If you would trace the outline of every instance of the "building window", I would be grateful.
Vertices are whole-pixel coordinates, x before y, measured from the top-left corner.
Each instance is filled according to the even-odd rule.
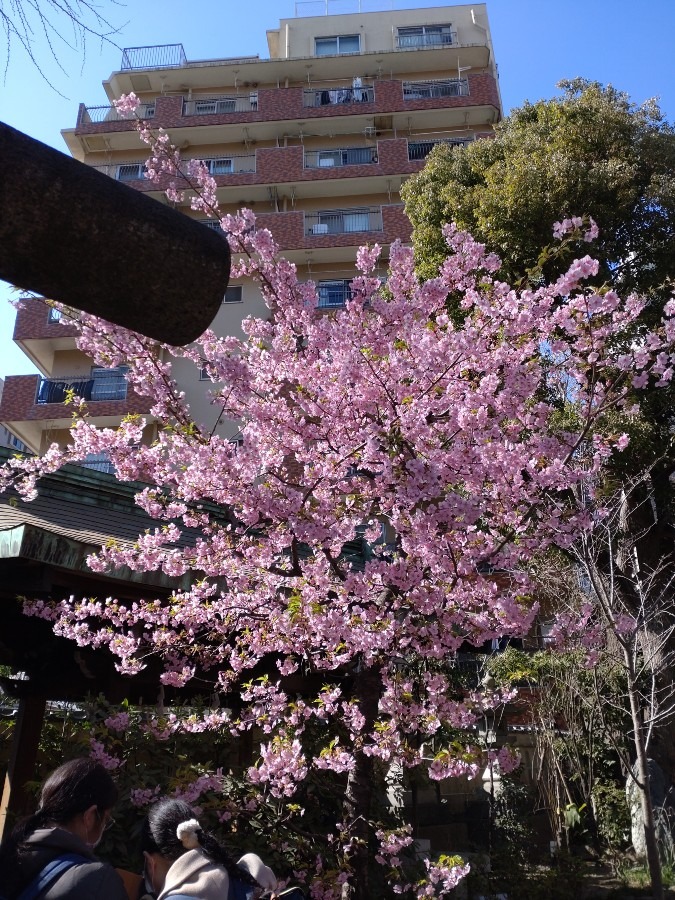
[[[233,160],[230,158],[217,158],[213,159],[207,159],[203,161],[208,170],[210,175],[213,176],[221,174],[231,174],[233,171]]]
[[[100,367],[92,367],[91,372],[91,377],[93,381],[91,392],[91,401],[118,400],[126,400],[127,392],[126,372],[128,371],[128,366],[121,366],[109,369]]]
[[[48,311],[48,323],[55,323],[60,321],[62,314],[60,310],[54,307],[50,307]]]
[[[343,307],[347,300],[351,298],[350,280],[327,280],[325,281],[319,281],[317,287],[319,308],[330,308]]]
[[[360,53],[360,37],[357,33],[356,35],[342,35],[330,37],[315,38],[315,56],[321,56],[338,55]]]
[[[422,26],[398,28],[398,44],[399,48],[442,47],[452,44],[454,41],[453,33],[450,25],[426,25]]]
[[[144,176],[145,167],[143,163],[136,163],[134,164],[124,164],[119,166],[117,172],[117,180],[124,181],[128,181],[142,179]]]
[[[207,366],[200,367],[199,378],[200,381],[211,381]]]
[[[238,303],[242,302],[242,285],[231,285],[226,289],[223,300],[223,303]]]

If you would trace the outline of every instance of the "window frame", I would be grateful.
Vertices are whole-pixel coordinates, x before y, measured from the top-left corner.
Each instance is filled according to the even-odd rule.
[[[414,26],[402,26],[397,28],[397,39],[399,48],[441,48],[453,45],[453,31],[451,23],[443,23],[441,24],[425,24]],[[446,42],[441,39],[437,42],[430,42],[426,40],[427,36],[437,35],[441,36],[445,34],[451,38]],[[419,38],[419,41],[411,40],[409,44],[400,42],[402,38]]]
[[[145,168],[145,163],[120,163],[117,168],[116,181],[125,182],[136,180],[141,180],[144,178]],[[134,176],[122,177],[122,169],[136,169],[136,173]]]
[[[228,304],[243,303],[243,285],[228,285],[223,296],[223,304]],[[228,293],[229,292],[239,293],[236,299],[227,299]]]
[[[355,34],[344,34],[315,37],[314,42],[314,56],[319,57],[345,55],[355,55],[361,53],[361,35],[357,33]],[[340,49],[340,43],[346,39],[355,40],[357,44],[357,50],[344,50]],[[319,52],[319,46],[328,42],[335,42],[335,52]]]

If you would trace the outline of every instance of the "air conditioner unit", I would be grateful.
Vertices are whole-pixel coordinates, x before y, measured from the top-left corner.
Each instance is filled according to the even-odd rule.
[[[369,138],[373,138],[377,136],[377,130],[374,126],[369,126],[364,129],[364,133],[365,137]]]
[[[313,235],[321,235],[328,234],[328,223],[320,223],[318,224],[313,224],[311,230]]]

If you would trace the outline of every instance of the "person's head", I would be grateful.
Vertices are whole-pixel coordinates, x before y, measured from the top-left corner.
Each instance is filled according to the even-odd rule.
[[[169,868],[184,853],[199,846],[199,841],[195,832],[191,841],[178,837],[178,827],[187,822],[196,821],[192,809],[183,801],[166,798],[155,803],[150,809],[142,827],[141,836],[141,847],[145,861],[146,878],[153,890],[157,892],[161,891]]]
[[[60,826],[76,834],[92,848],[96,846],[111,821],[111,811],[117,799],[117,789],[108,771],[99,763],[87,758],[78,758],[65,763],[48,776],[40,793],[37,813],[32,818],[36,827]]]
[[[240,869],[213,835],[201,828],[194,812],[188,804],[181,800],[166,798],[154,804],[149,811],[141,831],[141,849],[144,855],[146,880],[149,888],[159,893],[164,886],[166,876],[173,863],[184,854],[192,850],[199,850],[213,862],[223,866],[231,876],[234,875],[248,883],[257,884],[248,873]]]
[[[111,821],[111,811],[117,799],[117,790],[111,777],[101,764],[85,757],[65,763],[48,776],[40,792],[38,810],[18,825],[0,847],[0,869],[3,890],[12,892],[20,879],[20,874],[18,862],[26,841],[36,830],[58,826],[72,832],[92,848],[96,846],[106,828]]]

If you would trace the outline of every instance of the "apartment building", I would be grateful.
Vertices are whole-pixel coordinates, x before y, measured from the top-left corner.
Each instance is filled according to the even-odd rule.
[[[357,247],[378,241],[384,248],[383,265],[394,239],[409,240],[411,230],[398,194],[403,180],[420,169],[432,147],[439,142],[458,144],[489,136],[501,112],[497,73],[485,4],[427,6],[422,9],[382,9],[391,2],[383,0],[379,11],[332,14],[333,0],[296,4],[296,14],[267,32],[269,59],[253,56],[189,61],[181,44],[124,49],[120,67],[103,84],[110,105],[94,107],[80,105],[75,126],[62,132],[73,157],[168,204],[160,188],[144,179],[145,152],[132,123],[119,117],[111,101],[133,90],[141,100],[140,115],[167,131],[186,159],[203,158],[218,184],[218,200],[226,213],[245,206],[255,211],[260,226],[270,228],[285,255],[297,264],[300,278],[317,282],[319,311],[339,309],[348,297]],[[71,415],[64,399],[70,386],[87,398],[93,422],[112,425],[127,412],[146,412],[150,404],[127,389],[123,370],[97,369],[75,346],[74,329],[58,321],[58,312],[31,301],[18,312],[14,338],[43,375],[8,377],[0,410],[0,420],[34,452],[66,437]],[[266,315],[266,308],[253,282],[230,284],[213,327],[219,334],[238,334],[245,315]],[[193,366],[177,364],[176,374],[198,420],[208,424],[214,415]],[[84,464],[105,469],[107,461],[90,459]],[[193,217],[188,198],[181,211]],[[367,0],[352,0],[357,9]]]

